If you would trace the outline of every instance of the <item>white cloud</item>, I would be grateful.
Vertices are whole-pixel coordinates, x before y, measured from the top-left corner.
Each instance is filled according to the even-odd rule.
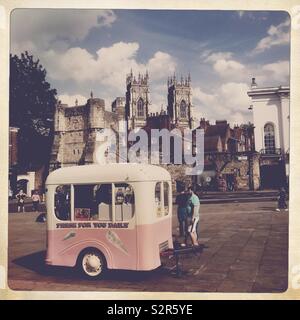
[[[224,101],[224,103],[229,110],[233,110],[231,109],[242,111],[246,111],[248,106],[249,106],[249,97],[247,96],[247,92],[249,88],[248,84],[244,83],[229,82],[221,85],[219,95],[221,99],[220,100],[220,101]]]
[[[211,104],[216,102],[216,97],[214,94],[210,94],[206,93],[199,87],[194,87],[192,91],[194,99],[198,100],[199,102],[204,104],[206,105]]]
[[[268,49],[269,49],[274,46],[286,45],[289,44],[290,40],[289,32],[290,28],[290,19],[286,19],[285,21],[276,26],[272,25],[270,27],[267,32],[268,35],[260,40],[255,48],[251,53],[253,56],[253,54],[257,54],[263,52]]]
[[[202,61],[207,62],[212,68],[217,77],[212,86],[209,93],[198,86],[193,89],[193,94],[194,104],[197,106],[195,112],[197,118],[204,117],[213,121],[215,120],[226,119],[232,124],[238,124],[245,123],[252,120],[248,108],[250,104],[250,100],[247,94],[249,87],[251,78],[255,77],[259,86],[269,86],[289,83],[289,62],[282,60],[267,64],[243,64],[235,59],[232,52],[214,52],[207,50],[201,54]]]
[[[233,54],[230,52],[216,52],[212,53],[206,57],[205,61],[211,63],[214,71],[219,76],[221,81],[224,83],[224,81],[230,82],[241,83],[250,83],[250,78],[255,77],[259,83],[260,86],[266,86],[282,84],[288,84],[289,80],[289,63],[287,60],[283,60],[278,61],[268,64],[263,65],[259,64],[243,64],[238,61],[233,59]]]
[[[200,87],[196,87],[192,89],[193,103],[195,106],[193,113],[195,113],[192,115],[198,119],[199,119],[203,117],[207,117],[207,111],[212,109],[214,106],[218,105],[218,98],[215,94],[211,94],[204,92]],[[209,111],[208,114],[210,114]]]
[[[213,66],[214,70],[222,77],[231,77],[236,75],[243,71],[244,68],[245,70],[245,66],[242,64],[234,60],[230,60],[220,59],[215,62]]]
[[[131,43],[120,42],[114,44],[110,47],[104,47],[98,50],[95,57],[83,48],[71,48],[63,53],[59,53],[52,50],[44,54],[45,65],[48,71],[49,77],[58,80],[72,80],[78,83],[83,83],[87,81],[94,82],[112,88],[123,89],[125,84],[126,74],[132,69],[134,73],[143,73],[148,69],[150,76],[152,80],[158,80],[166,77],[166,73],[174,72],[176,65],[174,58],[167,53],[157,51],[147,63],[143,64],[137,62],[136,57],[139,48],[139,44],[135,42]]]
[[[92,27],[109,27],[116,20],[116,16],[112,10],[73,10],[51,9],[15,9],[12,14],[11,19],[11,25],[12,53],[17,54],[25,50],[31,50],[33,49],[27,46],[29,39],[31,43],[34,43],[35,48],[39,48],[39,50],[44,50],[55,47],[57,42],[59,42],[67,44],[77,40],[81,40],[85,38]]]
[[[159,112],[162,110],[160,109],[166,110],[167,108],[167,89],[166,82],[164,78],[159,81],[153,82],[150,77],[150,103],[149,112]]]
[[[150,71],[152,76],[151,77],[155,79],[165,79],[167,75],[172,74],[175,70],[176,66],[176,62],[174,58],[167,53],[166,53],[159,51],[154,54],[153,58],[150,59],[147,64],[146,67]]]
[[[257,65],[254,67],[250,68],[248,74],[251,74],[251,77],[255,77],[256,78],[256,82],[258,86],[269,86],[288,85],[289,83],[289,61],[285,60],[281,60],[275,62],[263,65]]]
[[[266,73],[267,80],[269,78],[268,75],[271,75],[273,80],[278,81],[280,85],[281,84],[285,84],[288,82],[289,78],[289,61],[277,61],[279,62],[264,65],[262,68]]]
[[[220,77],[225,78],[233,79],[233,81],[237,81],[240,80],[241,76],[242,75],[245,68],[245,66],[239,62],[233,59],[233,53],[231,52],[213,52],[215,53],[210,53],[205,59],[204,61],[212,64],[213,65],[213,69]]]
[[[167,102],[166,93],[166,81],[167,75],[172,74],[176,68],[176,62],[174,58],[167,53],[159,51],[155,53],[149,60],[144,63],[139,63],[136,58],[139,48],[139,44],[134,42],[132,43],[118,42],[109,47],[104,47],[99,49],[94,56],[84,49],[80,48],[71,48],[62,54],[51,49],[43,55],[42,59],[48,73],[49,78],[64,82],[72,81],[74,83],[73,87],[86,87],[94,88],[94,95],[105,99],[106,107],[109,108],[113,99],[117,96],[125,94],[125,86],[126,76],[132,68],[135,77],[139,72],[143,74],[148,70],[151,90],[150,96],[151,106],[151,112],[160,111],[162,105],[165,110]],[[74,105],[77,95],[72,95],[64,94],[64,99],[73,102],[70,104]],[[79,89],[78,93],[84,95],[84,91]]]
[[[222,84],[215,89],[213,93],[205,92],[199,87],[194,88],[193,91],[194,105],[196,105],[196,118],[204,117],[211,121],[226,119],[230,124],[239,124],[248,122],[251,116],[248,111],[249,103],[250,105],[249,97],[246,95],[249,88],[246,83],[228,82]]]
[[[232,126],[237,125],[243,124],[248,122],[246,118],[243,114],[239,112],[236,112],[231,115],[231,124]]]
[[[209,53],[206,58],[205,61],[206,62],[217,62],[218,60],[222,60],[226,59],[226,60],[231,58],[233,54],[232,52],[218,52],[210,53],[208,50],[207,52]]]

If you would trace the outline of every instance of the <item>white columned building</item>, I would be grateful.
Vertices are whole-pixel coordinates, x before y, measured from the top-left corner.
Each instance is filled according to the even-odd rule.
[[[290,115],[289,108],[289,102],[290,90],[289,86],[259,87],[257,85],[254,78],[252,78],[251,88],[247,93],[252,100],[250,108],[253,114],[253,118],[255,141],[255,150],[261,154],[263,158],[262,165],[270,164],[269,166],[273,165],[273,171],[276,173],[275,163],[280,161],[284,164],[286,176],[288,175],[289,169],[288,165],[289,143],[289,119]],[[272,170],[269,167],[270,175]]]

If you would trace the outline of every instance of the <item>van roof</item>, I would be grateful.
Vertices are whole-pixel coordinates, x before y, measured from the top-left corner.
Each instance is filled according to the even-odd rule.
[[[102,165],[97,164],[78,166],[74,166],[61,168],[54,171],[49,174],[46,181],[46,185],[57,184],[95,183],[104,182],[124,182],[128,181],[132,182],[141,181],[158,181],[165,180],[170,181],[171,179],[170,173],[165,169],[158,166],[145,164],[123,163],[114,163],[110,164]]]

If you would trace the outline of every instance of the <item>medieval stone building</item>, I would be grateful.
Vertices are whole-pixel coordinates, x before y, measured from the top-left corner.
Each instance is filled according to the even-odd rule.
[[[238,126],[230,127],[226,120],[217,121],[213,124],[201,117],[199,128],[204,130],[204,170],[201,176],[196,177],[197,183],[201,184],[204,189],[211,190],[251,190],[258,190],[260,186],[259,154],[255,152],[254,135],[254,126],[250,124]]]
[[[77,105],[70,107],[64,104],[58,103],[56,110],[54,122],[54,139],[51,156],[50,165],[50,171],[60,167],[70,166],[84,164],[90,164],[96,162],[96,145],[102,142],[97,140],[97,136],[102,129],[107,128],[118,130],[118,121],[124,119],[124,112],[119,104],[116,107],[115,112],[106,111],[104,99],[94,98],[92,94],[85,105]]]

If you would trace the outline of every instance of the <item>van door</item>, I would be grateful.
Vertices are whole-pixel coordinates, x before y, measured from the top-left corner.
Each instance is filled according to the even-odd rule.
[[[113,183],[112,198],[114,199],[113,204],[113,222],[109,223],[106,238],[113,256],[115,268],[121,269],[136,270],[137,251],[136,238],[136,225],[135,202],[134,190],[133,186],[127,183]]]

